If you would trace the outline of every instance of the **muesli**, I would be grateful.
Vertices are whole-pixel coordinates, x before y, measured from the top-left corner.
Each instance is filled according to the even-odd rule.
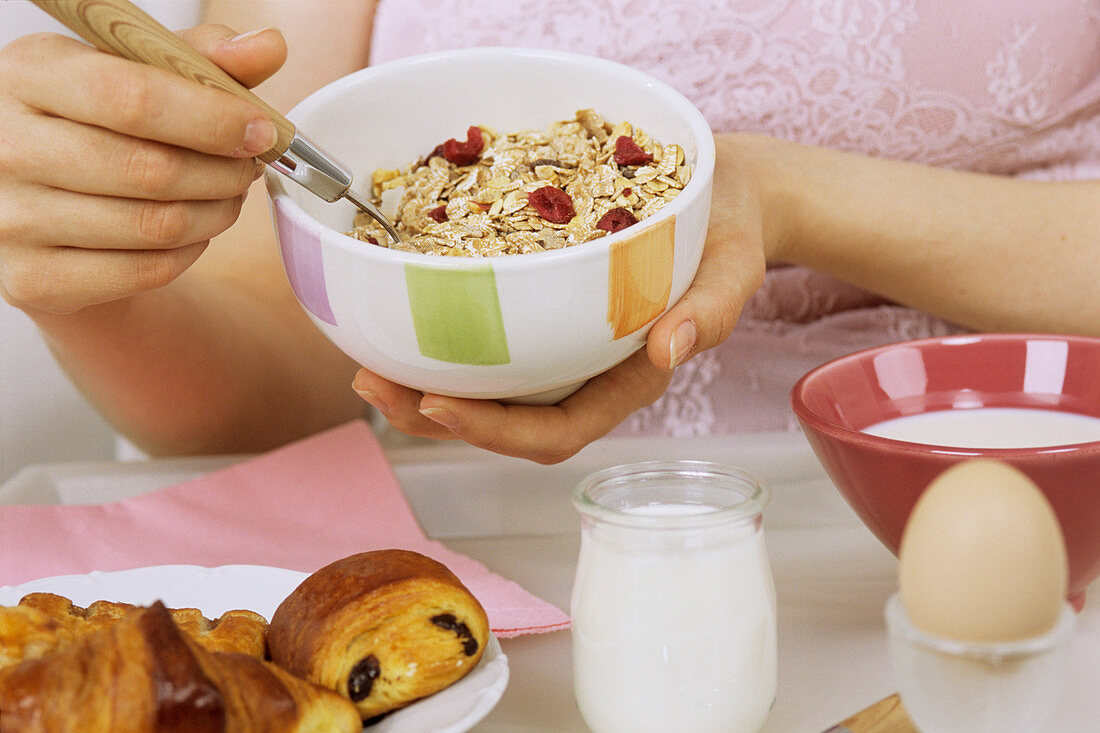
[[[691,170],[681,146],[661,143],[626,121],[612,125],[593,110],[578,110],[574,119],[554,122],[545,129],[502,134],[486,126],[469,126],[464,141],[451,138],[403,171],[379,169],[371,176],[374,201],[395,224],[403,242],[393,243],[376,221],[359,212],[349,235],[380,246],[439,255],[482,256],[529,253],[563,248],[602,237],[644,220],[678,195],[689,182]]]

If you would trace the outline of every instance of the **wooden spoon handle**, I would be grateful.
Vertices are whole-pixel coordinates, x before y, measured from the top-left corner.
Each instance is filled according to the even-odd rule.
[[[224,90],[260,108],[277,128],[278,134],[276,145],[259,157],[265,164],[278,160],[286,150],[295,134],[295,125],[215,64],[188,46],[175,34],[127,0],[31,0],[38,6],[81,37],[101,50],[156,67],[206,86]]]
[[[917,730],[910,720],[897,694],[893,694],[856,713],[824,733],[917,733]]]

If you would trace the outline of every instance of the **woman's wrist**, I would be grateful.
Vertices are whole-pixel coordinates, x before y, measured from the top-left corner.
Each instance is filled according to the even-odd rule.
[[[742,215],[746,208],[758,212],[758,236],[767,262],[793,262],[802,190],[799,183],[797,146],[776,138],[750,133],[716,135],[718,166],[715,174],[716,222],[712,222],[712,228],[739,230],[745,222],[732,220],[733,215]]]

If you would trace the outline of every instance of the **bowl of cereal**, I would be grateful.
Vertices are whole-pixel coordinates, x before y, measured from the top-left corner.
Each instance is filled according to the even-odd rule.
[[[397,246],[346,202],[328,203],[270,171],[266,176],[279,245],[289,283],[311,320],[342,350],[371,371],[417,390],[455,396],[543,404],[558,402],[592,377],[618,364],[644,345],[649,326],[684,293],[695,276],[706,235],[714,164],[714,137],[700,112],[677,91],[640,71],[596,57],[531,49],[483,48],[421,55],[367,68],[329,84],[305,99],[288,115],[309,137],[355,172],[356,189],[379,205],[396,224],[403,242]]]

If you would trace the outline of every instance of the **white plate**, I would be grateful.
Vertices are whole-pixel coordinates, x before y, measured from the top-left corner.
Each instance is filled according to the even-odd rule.
[[[306,573],[264,566],[230,565],[212,568],[186,565],[167,565],[112,572],[96,572],[39,579],[16,586],[0,586],[0,605],[16,605],[25,594],[32,592],[49,592],[63,595],[82,607],[100,599],[146,605],[160,599],[169,607],[197,607],[208,617],[216,618],[227,610],[250,609],[270,620],[277,606],[306,577]],[[457,683],[434,695],[389,715],[367,729],[372,733],[398,733],[432,731],[440,733],[460,733],[468,730],[487,715],[499,700],[507,684],[509,675],[508,662],[495,636],[491,636],[478,666]]]

